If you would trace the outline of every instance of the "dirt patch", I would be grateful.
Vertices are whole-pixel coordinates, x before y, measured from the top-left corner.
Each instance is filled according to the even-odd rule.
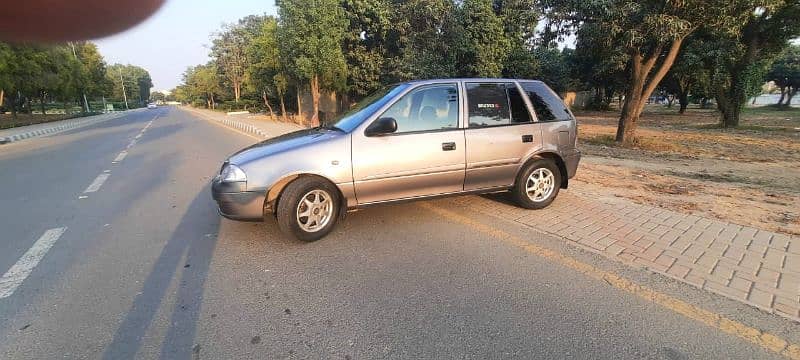
[[[586,155],[575,179],[577,191],[598,194],[609,194],[641,203],[784,233],[800,235],[800,131],[793,130],[792,126],[800,124],[800,112],[761,111],[744,115],[745,129],[725,130],[713,127],[717,120],[716,114],[710,111],[693,111],[685,115],[664,114],[656,110],[647,112],[641,119],[638,141],[631,146],[619,147],[613,141],[618,113],[578,113],[579,125],[579,146]],[[786,114],[799,114],[786,119]],[[773,130],[780,125],[785,130]]]

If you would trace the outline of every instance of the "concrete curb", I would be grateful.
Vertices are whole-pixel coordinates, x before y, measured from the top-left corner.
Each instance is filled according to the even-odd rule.
[[[225,124],[225,125],[247,133],[249,133],[265,139],[271,137],[260,129],[252,125],[243,123],[238,121],[227,119],[213,119],[211,120]]]
[[[0,137],[0,145],[7,144],[23,140],[42,136],[55,134],[64,131],[78,128],[113,119],[120,117],[123,113],[115,113],[108,116],[103,116],[108,114],[96,115],[101,118],[90,117],[86,118],[69,119],[55,122],[62,124],[54,126],[36,130],[24,132],[4,137]]]
[[[205,112],[196,110],[191,108],[182,108],[182,109],[202,117],[210,121],[214,121],[223,125],[240,131],[249,134],[253,135],[262,139],[267,139],[282,134],[271,135],[262,129],[256,126],[239,121],[226,118],[216,118],[205,113]]]

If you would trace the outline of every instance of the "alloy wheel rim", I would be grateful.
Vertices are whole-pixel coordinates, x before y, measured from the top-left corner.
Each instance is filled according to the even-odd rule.
[[[534,202],[542,202],[548,199],[554,191],[555,186],[553,173],[548,168],[537,168],[531,173],[526,181],[526,193],[529,199]]]
[[[328,224],[333,214],[333,204],[331,196],[324,190],[315,189],[305,194],[301,199],[297,207],[296,216],[296,220],[301,229],[307,232],[315,232],[320,230]]]

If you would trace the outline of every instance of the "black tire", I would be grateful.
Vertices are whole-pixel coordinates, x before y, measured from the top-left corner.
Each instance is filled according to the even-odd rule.
[[[516,179],[515,184],[511,191],[515,201],[519,206],[529,209],[541,209],[550,205],[557,196],[561,185],[561,180],[562,174],[552,159],[539,158],[528,163],[519,173]],[[540,169],[544,169],[552,174],[553,179],[552,190],[547,196],[541,199],[533,200],[526,190],[529,177],[533,173]]]
[[[303,241],[310,242],[315,241],[323,237],[332,231],[339,217],[341,202],[338,192],[335,186],[326,180],[314,177],[301,177],[288,184],[282,193],[278,201],[276,213],[277,220],[280,230],[286,234]],[[320,190],[328,194],[332,203],[332,211],[325,224],[317,230],[313,231],[308,231],[302,227],[299,222],[302,222],[303,216],[298,220],[298,212],[301,200],[308,195],[313,200],[315,195],[309,195],[316,190]],[[306,217],[306,222],[312,221]]]

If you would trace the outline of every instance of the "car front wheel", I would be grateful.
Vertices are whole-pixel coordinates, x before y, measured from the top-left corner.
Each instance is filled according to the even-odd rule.
[[[555,163],[549,159],[537,159],[529,164],[521,171],[516,180],[512,193],[517,203],[524,208],[533,209],[541,209],[546,207],[552,203],[558,194],[561,182],[561,173]]]
[[[290,183],[285,189],[278,202],[277,211],[278,225],[283,232],[296,238],[308,242],[317,240],[328,234],[334,227],[339,215],[340,202],[337,191],[333,185],[321,179],[310,177],[301,177]]]

